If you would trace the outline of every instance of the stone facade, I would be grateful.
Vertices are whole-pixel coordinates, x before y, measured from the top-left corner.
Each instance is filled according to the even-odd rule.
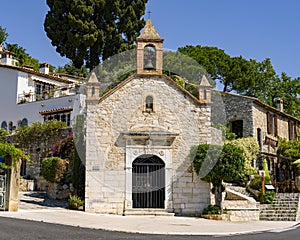
[[[134,75],[121,84],[112,91],[102,97],[98,103],[90,102],[87,109],[87,120],[86,187],[86,211],[104,213],[122,214],[133,208],[132,197],[132,164],[137,157],[145,155],[156,155],[165,163],[165,200],[164,209],[169,212],[173,212],[183,215],[200,215],[202,211],[210,202],[210,187],[208,183],[199,180],[192,167],[192,157],[190,151],[192,147],[201,143],[211,143],[210,106],[206,104],[201,104],[199,100],[195,98],[176,85],[173,81],[164,75],[154,76],[142,76]],[[145,111],[146,96],[153,96],[153,111]],[[152,145],[146,144],[149,139]]]
[[[243,128],[242,137],[253,136],[254,129],[253,122],[253,110],[252,112],[253,103],[251,99],[241,97],[240,95],[234,95],[226,93],[218,92],[214,91],[212,95],[212,123],[219,124],[217,123],[228,125],[230,128],[230,123],[236,120],[243,120]]]
[[[279,99],[277,108],[272,107],[255,98],[237,95],[238,94],[224,93],[214,91],[212,95],[212,122],[216,124],[218,123],[225,124],[233,131],[241,130],[240,137],[252,137],[256,138],[260,146],[261,152],[260,157],[256,164],[259,169],[262,165],[262,160],[267,158],[270,172],[274,180],[279,177],[279,171],[277,164],[279,161],[277,156],[278,138],[279,137],[287,139],[291,139],[296,138],[297,134],[297,129],[296,129],[300,122],[299,120],[285,113],[284,112],[282,100]],[[240,125],[238,129],[234,129],[234,123],[237,123],[239,121]]]
[[[162,41],[150,20],[148,20],[142,34],[137,40],[137,74],[133,75],[105,94],[99,100],[97,97],[101,91],[101,79],[97,80],[96,74],[92,73],[87,84],[86,160],[85,210],[89,212],[120,214],[143,214],[147,213],[164,214],[170,213],[174,214],[199,216],[210,203],[210,185],[200,180],[194,171],[192,164],[193,159],[192,148],[201,143],[217,142],[220,138],[217,131],[212,129],[211,124],[210,85],[205,77],[199,87],[199,100],[175,83],[172,79],[162,74]],[[152,53],[148,55],[149,47]]]

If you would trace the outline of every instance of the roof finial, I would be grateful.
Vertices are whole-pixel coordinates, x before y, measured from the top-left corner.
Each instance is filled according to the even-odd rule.
[[[148,13],[148,19],[150,19],[150,15],[152,12],[150,10],[146,13]]]

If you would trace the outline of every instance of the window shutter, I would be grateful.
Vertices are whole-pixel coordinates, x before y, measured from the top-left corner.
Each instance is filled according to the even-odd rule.
[[[289,140],[292,140],[292,124],[289,120],[288,124],[288,128]]]
[[[274,134],[276,138],[278,135],[278,119],[276,115],[274,117]]]
[[[270,134],[271,134],[271,129],[270,118],[270,114],[271,113],[267,112],[267,133]]]
[[[294,138],[297,139],[298,138],[297,133],[297,124],[295,121],[294,126]]]

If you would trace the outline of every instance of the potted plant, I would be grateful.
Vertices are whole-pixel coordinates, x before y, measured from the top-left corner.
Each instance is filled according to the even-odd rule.
[[[27,93],[24,93],[24,97],[26,98],[30,98],[31,96],[31,92]]]
[[[202,217],[206,219],[213,220],[229,220],[229,216],[228,216],[226,208],[225,210],[224,208],[223,213],[221,213],[221,208],[219,206],[215,205],[209,205],[206,209],[205,207],[202,213]]]
[[[43,95],[44,99],[48,99],[49,97],[49,91],[48,90],[44,90],[43,93]]]
[[[71,195],[69,195],[69,199],[68,203],[69,209],[76,210],[83,210],[84,206],[84,200],[83,200],[78,196],[69,194]]]

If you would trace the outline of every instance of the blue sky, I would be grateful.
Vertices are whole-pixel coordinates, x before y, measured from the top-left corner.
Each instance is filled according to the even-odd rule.
[[[270,58],[277,73],[285,72],[293,78],[300,76],[300,21],[299,16],[300,0],[188,0],[184,1],[178,0],[149,0],[146,9],[151,11],[151,18],[161,37],[165,39],[164,48],[173,50],[186,45],[193,45],[214,46],[224,50],[231,56],[242,56],[247,59],[255,59],[259,61]],[[1,1],[0,26],[4,27],[9,35],[7,42],[16,43],[26,49],[27,53],[41,62],[47,62],[57,67],[66,64],[69,60],[60,56],[55,50],[43,29],[44,19],[48,9],[44,0],[14,0],[14,1]]]

